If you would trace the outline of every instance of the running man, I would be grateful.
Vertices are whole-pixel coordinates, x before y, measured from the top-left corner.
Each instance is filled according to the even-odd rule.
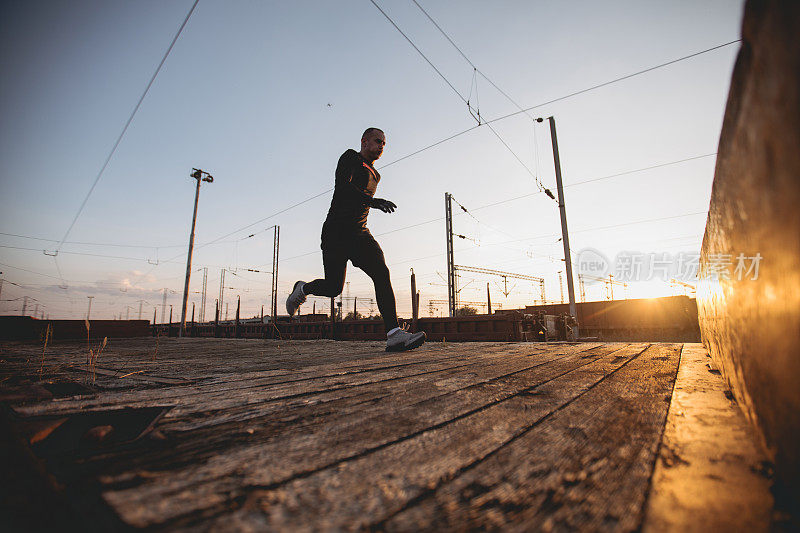
[[[373,280],[377,302],[387,333],[386,351],[403,351],[417,348],[425,342],[426,334],[422,332],[412,334],[398,327],[395,298],[382,250],[367,228],[366,223],[370,208],[375,208],[390,214],[397,208],[391,201],[374,197],[381,176],[372,165],[382,154],[385,144],[385,133],[377,128],[368,128],[362,135],[360,152],[349,149],[340,157],[335,174],[335,188],[330,208],[322,229],[321,244],[325,278],[309,282],[297,281],[286,302],[287,313],[292,317],[308,295],[332,297],[338,296],[343,290],[348,259],[355,266],[361,269]]]

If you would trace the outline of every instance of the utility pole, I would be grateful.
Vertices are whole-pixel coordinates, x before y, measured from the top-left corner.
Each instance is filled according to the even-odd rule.
[[[144,301],[145,300],[139,300],[139,305],[138,320],[141,320],[142,318],[142,308]]]
[[[225,305],[225,311],[224,320],[227,321],[228,319],[228,302],[226,302]]]
[[[220,287],[218,303],[218,307],[221,313],[224,298],[224,287],[225,275],[226,269],[222,268],[220,275]]]
[[[87,296],[88,300],[89,300],[88,305],[87,315],[86,319],[88,320],[90,319],[90,315],[92,303],[92,301],[94,298],[94,296]]]
[[[569,300],[570,314],[577,322],[577,316],[570,247],[563,189],[561,169],[557,138],[556,127],[554,117],[548,117],[550,129],[557,186],[558,200],[562,232],[562,240],[564,251],[565,268],[567,279],[567,285]],[[578,337],[579,326],[576,325],[574,331],[575,337]],[[542,122],[543,118],[536,118],[537,122]]]
[[[487,314],[491,315],[492,313],[491,301],[490,290],[490,285],[488,281],[486,285],[487,295]]]
[[[454,317],[457,305],[456,300],[456,283],[453,252],[453,237],[452,214],[452,194],[445,192],[446,235],[447,255],[447,270],[448,292],[448,308],[450,317]]]
[[[240,295],[238,295],[237,298],[237,305],[235,318],[235,322],[234,337],[237,338],[239,337],[240,329]]]
[[[35,318],[38,315],[39,303],[37,302],[34,307],[33,317]]]
[[[220,312],[219,301],[215,299],[215,308],[214,331],[214,338],[218,337],[219,333],[219,320]]]
[[[558,274],[559,279],[560,295],[560,303],[563,304],[564,302],[564,291],[563,280],[562,271],[559,271]]]
[[[579,286],[581,299],[581,303],[586,301],[585,286],[583,277],[580,273],[578,276],[579,282]]]
[[[412,309],[412,319],[413,331],[416,332],[417,330],[417,326],[419,313],[419,309],[417,295],[416,281],[416,277],[412,267],[411,272],[411,277],[410,281],[411,287]]]
[[[191,270],[191,264],[193,251],[195,231],[197,212],[201,182],[204,181],[209,183],[213,183],[213,177],[206,172],[199,169],[193,168],[190,177],[196,180],[196,190],[188,251],[187,260],[185,281],[181,315],[181,321],[179,329],[179,337],[183,336],[185,325]]]
[[[208,268],[203,266],[203,274],[202,293],[200,310],[199,315],[199,322],[203,323],[205,319],[205,313],[207,294],[207,280]]]
[[[346,288],[345,292],[346,296],[346,301],[350,301],[350,281],[346,282]],[[339,298],[340,304],[340,308],[342,304],[342,297],[340,294],[340,300]],[[345,305],[344,311],[346,312],[346,307]]]
[[[279,243],[280,227],[276,225],[274,227],[274,238],[272,274],[271,299],[271,317],[274,325],[277,316],[278,280],[278,269],[279,247]]]
[[[22,309],[21,316],[25,316],[27,307],[28,297],[29,296],[24,296],[23,299],[23,305]]]
[[[163,290],[162,309],[162,323],[166,323],[166,308],[167,296],[168,288],[164,288]]]

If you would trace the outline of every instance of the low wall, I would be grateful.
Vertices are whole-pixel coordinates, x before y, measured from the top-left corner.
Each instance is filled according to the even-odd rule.
[[[582,336],[595,336],[604,341],[654,342],[700,342],[700,336],[696,301],[685,296],[661,298],[590,302],[577,304]],[[386,339],[382,321],[365,319],[339,322],[334,327],[329,320],[309,320],[277,321],[276,325],[256,323],[240,323],[238,327],[231,323],[215,325],[211,323],[187,325],[189,336],[232,338],[279,338],[302,339],[334,338],[342,340],[381,340]],[[506,311],[485,315],[419,319],[417,329],[426,332],[429,340],[472,341],[513,341],[532,340],[537,337],[531,329],[533,325],[522,315],[543,312],[557,315],[567,313],[569,309],[568,303],[528,307],[523,310]],[[178,323],[158,325],[155,330],[160,336],[178,336]]]
[[[386,336],[382,320],[347,320],[333,324],[329,321],[278,321],[275,325],[256,323],[224,324],[215,325],[211,323],[187,325],[187,336],[234,338],[270,338],[303,339],[335,338],[341,340],[385,340]],[[426,332],[428,339],[434,341],[514,341],[523,340],[523,331],[522,315],[481,315],[453,318],[422,318],[418,320],[417,330]],[[155,334],[162,336],[177,336],[179,330],[178,323],[157,325],[153,330]]]
[[[0,340],[14,340],[37,341],[43,339],[48,324],[51,326],[51,341],[79,339],[87,338],[86,324],[84,320],[41,320],[26,316],[0,316]],[[111,338],[140,337],[151,335],[150,321],[142,320],[90,320],[90,326],[89,337],[94,339],[106,337]]]
[[[660,342],[700,342],[697,301],[684,295],[658,298],[584,302],[576,304],[576,311],[582,338],[593,336],[605,341]],[[555,315],[569,314],[569,303],[525,307],[524,313],[534,314],[538,312]]]
[[[800,2],[767,0],[746,3],[741,49],[735,66],[722,130],[701,259],[701,272],[708,276],[697,292],[703,341],[722,372],[741,407],[758,430],[775,461],[777,479],[795,505],[800,504],[800,312],[800,148]],[[737,276],[738,254],[751,258],[744,263],[750,269],[758,262],[757,278],[753,270]],[[731,260],[730,271],[716,280],[713,271],[722,261]]]

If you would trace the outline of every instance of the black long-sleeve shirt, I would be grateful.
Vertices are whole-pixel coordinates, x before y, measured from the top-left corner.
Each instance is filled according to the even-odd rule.
[[[357,231],[365,228],[370,207],[370,203],[375,194],[380,177],[379,172],[355,150],[349,149],[339,159],[335,175],[335,186],[332,200],[326,221],[326,225],[335,227],[340,230],[353,230]]]

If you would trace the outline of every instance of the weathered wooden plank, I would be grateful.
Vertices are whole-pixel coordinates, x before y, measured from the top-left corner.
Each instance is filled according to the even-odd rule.
[[[751,428],[737,404],[726,396],[727,389],[721,375],[712,372],[708,365],[711,360],[701,344],[684,345],[671,404],[648,499],[643,531],[650,533],[673,531],[695,532],[716,531],[770,531],[773,506],[766,457],[758,447]]]
[[[178,408],[174,416],[166,420],[162,427],[166,431],[184,431],[232,421],[244,422],[255,417],[263,417],[274,411],[334,401],[330,408],[336,410],[337,416],[348,413],[347,404],[354,404],[356,409],[363,409],[365,403],[369,402],[372,413],[384,399],[394,408],[405,405],[407,401],[420,401],[427,398],[426,394],[437,395],[482,381],[489,381],[512,372],[526,370],[559,357],[563,357],[578,350],[570,350],[549,353],[535,360],[530,359],[530,354],[524,354],[520,357],[506,351],[494,351],[482,353],[477,357],[461,358],[462,364],[440,364],[434,359],[424,367],[409,371],[394,369],[386,374],[373,372],[368,380],[349,377],[323,387],[318,383],[306,383],[290,396],[276,395],[274,390],[269,387],[256,387],[251,391],[238,390],[235,397],[216,398],[212,395],[204,397],[202,404],[197,403],[186,409]],[[352,397],[357,403],[348,401],[340,402]]]
[[[113,369],[98,367],[92,368],[85,366],[72,365],[67,369],[86,373],[121,379],[127,378],[133,381],[141,381],[171,385],[184,385],[193,384],[192,380],[180,377],[166,377],[144,374],[145,370],[135,371],[129,371],[126,369]]]
[[[165,520],[192,520],[203,516],[207,511],[220,512],[246,499],[256,488],[266,489],[259,501],[272,501],[274,495],[309,503],[308,516],[316,516],[323,528],[335,516],[352,527],[384,516],[370,506],[375,500],[386,506],[385,497],[373,498],[372,490],[382,494],[381,486],[364,481],[377,478],[393,486],[408,499],[428,485],[410,481],[406,469],[415,457],[414,474],[433,482],[443,475],[440,468],[452,469],[452,460],[461,465],[491,451],[536,417],[531,409],[542,409],[538,416],[544,416],[643,350],[642,346],[637,348],[625,348],[617,355],[607,353],[582,359],[575,355],[490,383],[477,385],[375,417],[365,416],[309,428],[299,427],[293,432],[250,447],[221,454],[202,465],[195,465],[130,489],[105,492],[104,497],[129,523],[139,526],[161,523]],[[304,514],[299,504],[296,508],[289,505],[282,509],[301,524]],[[533,390],[547,382],[554,382],[548,397],[539,398]],[[335,492],[343,487],[355,494],[334,502]],[[283,524],[279,516],[270,516],[276,526]],[[583,367],[578,378],[568,375]],[[352,486],[341,479],[345,474]]]
[[[679,359],[679,346],[653,346],[578,397],[481,462],[470,464],[422,492],[401,510],[378,522],[379,527],[386,530],[488,528],[516,530],[588,530],[607,529],[630,531],[639,528],[642,508],[666,414]]]
[[[339,424],[357,424],[357,417],[379,418],[384,411],[390,414],[400,407],[438,397],[466,388],[501,380],[546,364],[553,359],[568,357],[573,350],[566,350],[533,358],[525,356],[498,364],[495,359],[487,360],[485,366],[456,374],[458,368],[449,375],[432,375],[374,384],[357,393],[350,391],[323,392],[313,397],[278,403],[252,405],[252,411],[241,413],[229,408],[210,420],[201,420],[200,425],[190,432],[170,432],[169,447],[147,453],[138,449],[124,455],[109,455],[96,459],[114,465],[125,465],[120,474],[119,468],[102,469],[105,482],[112,485],[126,484],[140,476],[139,469],[163,471],[162,475],[170,475],[169,470],[190,460],[198,463],[224,452],[230,455],[235,448],[253,446],[266,439],[274,439],[287,432],[310,431],[312,427]],[[590,345],[578,353],[580,357],[596,357],[619,348]],[[166,432],[175,425],[163,424],[158,430]],[[229,411],[234,411],[232,420],[223,420]],[[150,479],[157,475],[147,474]]]
[[[434,343],[401,358],[382,352],[382,343],[278,343],[205,339],[161,340],[157,361],[143,362],[155,339],[113,347],[103,360],[105,368],[136,370],[135,364],[147,363],[147,375],[197,380],[194,385],[138,384],[122,391],[98,391],[97,397],[21,406],[20,411],[28,414],[131,405],[153,405],[157,399],[176,405],[175,416],[158,424],[168,435],[167,441],[146,441],[138,447],[93,453],[68,463],[52,465],[71,482],[86,485],[99,480],[107,488],[104,496],[130,524],[162,528],[198,527],[347,528],[361,526],[399,527],[478,526],[527,527],[534,523],[566,528],[563,516],[542,511],[539,492],[526,493],[527,485],[506,473],[515,459],[525,468],[526,457],[520,449],[495,468],[483,467],[529,440],[528,434],[542,434],[542,445],[555,450],[562,445],[574,463],[585,450],[574,443],[582,433],[546,433],[542,428],[594,395],[615,381],[639,360],[608,353],[625,345],[601,346],[591,354],[576,354],[587,346],[482,343],[457,345]],[[582,494],[594,509],[597,487],[579,488],[588,480],[597,485],[603,475],[615,476],[608,465],[583,474],[555,461],[547,476],[562,472],[562,494],[576,498]],[[11,373],[38,370],[37,348],[28,346],[9,357],[8,347],[4,347],[0,381]],[[473,484],[448,500],[448,489],[481,468],[514,480],[503,489],[504,479],[482,487]],[[53,357],[54,375],[69,376],[62,365],[85,358],[85,347],[75,344]],[[531,516],[512,507],[526,495],[541,514]],[[608,422],[607,398],[601,395],[599,411],[586,407],[574,416],[590,412]],[[466,510],[468,519],[455,522],[439,505],[450,505],[453,515]],[[596,519],[583,517],[574,522],[583,527],[598,528]],[[603,434],[593,425],[576,425],[585,434]],[[641,472],[633,470],[631,485],[640,486]],[[637,369],[640,380],[652,365]],[[618,422],[636,432],[640,425]],[[431,522],[431,511],[443,521]],[[561,497],[556,489],[549,501]],[[641,451],[637,460],[648,462]],[[533,359],[543,364],[533,369]],[[479,512],[480,520],[468,517]]]
[[[230,380],[202,381],[190,386],[183,386],[179,388],[155,388],[144,391],[137,389],[101,394],[94,398],[80,398],[73,401],[64,400],[58,405],[44,403],[18,407],[18,412],[27,416],[61,413],[71,410],[99,409],[123,405],[133,407],[155,404],[179,406],[171,414],[171,418],[176,418],[184,414],[207,409],[221,409],[228,405],[240,405],[243,401],[242,393],[256,391],[269,401],[293,395],[311,394],[315,391],[328,391],[335,386],[350,387],[402,376],[404,371],[408,374],[431,372],[438,366],[442,369],[463,367],[475,359],[474,363],[479,363],[482,357],[513,357],[513,349],[497,346],[478,353],[461,351],[441,357],[433,357],[429,352],[425,358],[409,361],[396,357],[381,364],[339,371],[335,365],[317,365],[308,371],[296,373],[281,373],[237,381],[235,386],[229,385]],[[569,347],[555,353],[567,353],[578,348]],[[468,360],[464,363],[448,365],[448,361]],[[415,370],[415,365],[424,366],[424,370]],[[255,402],[255,397],[249,397],[248,401]]]

